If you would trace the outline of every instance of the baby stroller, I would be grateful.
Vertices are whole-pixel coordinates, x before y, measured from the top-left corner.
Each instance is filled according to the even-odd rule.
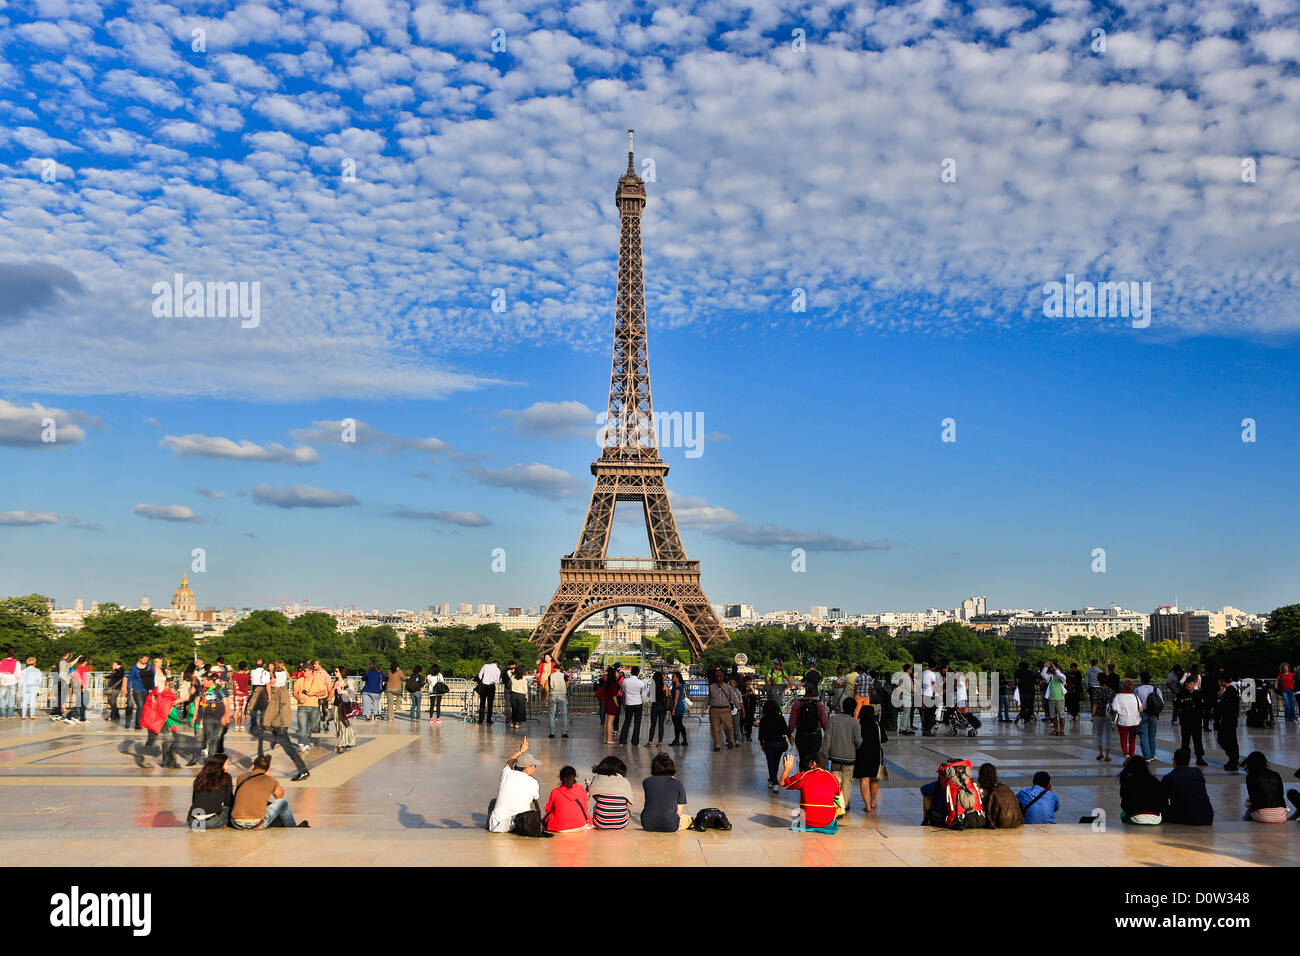
[[[948,736],[956,736],[964,729],[967,737],[976,737],[978,729],[983,725],[979,717],[972,713],[964,712],[955,708],[945,708],[941,721],[948,726]]]

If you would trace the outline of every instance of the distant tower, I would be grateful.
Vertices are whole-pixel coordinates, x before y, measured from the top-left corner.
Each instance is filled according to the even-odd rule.
[[[194,615],[197,611],[195,597],[193,592],[188,585],[188,577],[183,575],[180,587],[174,591],[171,603],[171,609],[177,612],[182,618]]]

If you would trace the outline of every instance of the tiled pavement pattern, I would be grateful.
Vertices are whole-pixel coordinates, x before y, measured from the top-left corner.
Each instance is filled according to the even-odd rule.
[[[499,723],[488,729],[447,718],[442,724],[360,723],[358,747],[340,756],[320,745],[306,754],[313,775],[301,784],[286,783],[296,816],[311,820],[311,830],[192,833],[183,826],[193,770],[140,769],[119,748],[144,736],[93,717],[84,725],[53,724],[43,717],[36,722],[0,721],[0,859],[42,865],[220,864],[297,865],[808,865],[1289,865],[1300,851],[1300,825],[1268,826],[1240,822],[1245,777],[1222,772],[1222,755],[1210,744],[1207,778],[1218,821],[1213,828],[1137,828],[1120,825],[1116,775],[1121,763],[1097,763],[1089,722],[1069,726],[1065,739],[986,721],[980,737],[892,738],[885,749],[892,776],[882,789],[882,811],[867,817],[855,792],[852,811],[835,837],[794,833],[787,830],[793,796],[767,793],[763,757],[757,743],[714,755],[704,726],[690,723],[691,748],[671,748],[694,811],[709,805],[724,808],[735,826],[730,833],[645,834],[635,825],[627,831],[573,834],[542,841],[486,833],[481,828],[500,766],[519,741]],[[933,778],[937,764],[949,753],[978,763],[991,759],[1014,789],[1027,784],[1034,770],[1048,770],[1062,803],[1057,825],[955,834],[920,827],[919,785]],[[625,759],[637,794],[654,750],[602,746],[594,717],[577,720],[570,740],[547,740],[544,724],[529,724],[544,798],[566,762],[583,774],[610,748]],[[1262,749],[1290,787],[1300,760],[1300,739],[1293,724],[1270,731],[1241,731],[1242,753]],[[226,747],[237,758],[256,751],[248,734],[233,731]],[[1166,720],[1161,726],[1159,774],[1166,770],[1174,733]],[[1074,822],[1099,806],[1109,821],[1104,833]],[[284,781],[292,768],[277,750],[271,771]]]

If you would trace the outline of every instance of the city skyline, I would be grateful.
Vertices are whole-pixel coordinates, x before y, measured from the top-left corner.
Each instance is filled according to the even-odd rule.
[[[266,606],[294,593],[372,607],[422,606],[445,593],[490,595],[504,605],[536,605],[553,591],[556,559],[574,549],[608,376],[618,220],[609,192],[631,126],[654,200],[646,210],[647,309],[657,411],[680,421],[679,440],[662,449],[683,542],[712,601],[762,598],[778,609],[827,601],[912,609],[977,586],[1010,607],[1147,606],[1174,601],[1268,609],[1294,601],[1300,561],[1290,529],[1300,525],[1300,317],[1295,313],[1300,125],[1290,13],[1258,10],[1237,25],[1152,6],[1102,26],[1076,7],[988,8],[950,22],[907,3],[867,23],[851,10],[761,13],[722,5],[684,15],[620,8],[508,13],[471,1],[453,18],[440,7],[238,8],[219,18],[150,5],[15,10],[0,70],[8,75],[0,211],[0,588],[84,598],[149,594],[203,550],[213,606]],[[610,555],[646,555],[645,533],[619,513]],[[1050,306],[1066,290],[1088,293],[1061,310]]]

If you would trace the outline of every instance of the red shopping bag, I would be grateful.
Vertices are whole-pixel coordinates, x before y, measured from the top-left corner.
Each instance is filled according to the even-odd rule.
[[[160,690],[156,689],[150,692],[141,711],[140,723],[144,728],[154,733],[161,733],[169,714],[174,706],[177,698],[175,693],[169,689]]]

